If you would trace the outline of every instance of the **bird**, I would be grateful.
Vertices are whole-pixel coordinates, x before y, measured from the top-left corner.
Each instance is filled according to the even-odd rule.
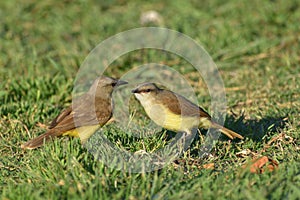
[[[60,136],[66,136],[66,135],[80,138],[82,144],[84,144],[93,134],[99,128],[103,126],[112,118],[113,112],[113,103],[112,94],[115,88],[121,85],[127,84],[128,82],[110,77],[102,75],[95,80],[87,92],[73,100],[73,107],[72,105],[65,109],[56,117],[52,121],[47,131],[43,134],[33,139],[32,139],[21,145],[21,149],[34,149],[39,147],[43,145],[47,141],[52,138]]]
[[[206,129],[213,128],[217,129],[231,139],[238,138],[243,140],[243,136],[231,130],[224,127],[213,121],[210,115],[203,109],[192,102],[186,98],[172,91],[158,87],[155,83],[146,82],[139,84],[136,88],[131,91],[135,97],[140,103],[151,120],[158,125],[166,129],[173,131],[180,131],[185,133],[190,134],[193,128],[201,128]]]

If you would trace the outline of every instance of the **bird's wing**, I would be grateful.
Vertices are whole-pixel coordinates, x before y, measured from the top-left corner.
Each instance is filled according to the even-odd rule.
[[[210,115],[200,107],[193,103],[191,101],[180,95],[167,90],[165,90],[160,94],[160,98],[159,98],[161,102],[168,102],[166,105],[170,111],[174,112],[173,113],[185,116],[194,116],[205,117],[209,119],[211,119]]]
[[[98,99],[96,104],[102,104],[101,108],[106,108],[104,109],[97,109],[97,106],[95,104],[94,97],[87,94],[82,96],[75,100],[75,103],[73,107],[71,106],[65,110],[54,119],[51,124],[49,128],[53,129],[57,129],[59,132],[63,132],[71,130],[75,128],[83,126],[98,125],[103,125],[110,119],[112,114],[110,102],[104,100]]]
[[[62,111],[58,116],[53,119],[49,127],[47,128],[51,129],[53,128],[59,123],[72,112],[72,106],[69,106],[69,107]]]
[[[105,99],[97,98],[96,100],[94,96],[87,96],[89,97],[82,100],[84,101],[81,101],[75,102],[74,110],[72,113],[73,116],[76,120],[76,127],[81,126],[94,125],[98,124],[102,126],[103,125],[112,117],[112,108],[111,101],[107,99]]]

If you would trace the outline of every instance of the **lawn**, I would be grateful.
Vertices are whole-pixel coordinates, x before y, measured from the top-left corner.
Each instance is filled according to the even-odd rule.
[[[22,2],[13,0],[0,2],[0,152],[0,199],[300,199],[300,122],[300,34],[300,4],[297,0],[283,1],[244,1],[231,0],[226,2],[215,0],[191,1],[125,1],[121,0],[105,1],[56,1],[52,0],[36,1],[30,0]],[[64,137],[58,138],[35,150],[26,151],[19,148],[22,143],[44,132],[47,126],[58,113],[72,103],[72,91],[77,73],[85,59],[100,42],[118,33],[143,26],[158,26],[178,31],[192,38],[204,48],[216,63],[225,87],[227,104],[225,126],[238,132],[246,138],[242,141],[238,140],[229,141],[225,136],[220,138],[207,156],[199,157],[201,145],[206,137],[205,132],[196,138],[188,149],[173,162],[161,169],[145,173],[130,173],[125,170],[117,170],[96,159],[80,143],[79,139]],[[204,81],[187,61],[182,57],[157,50],[135,50],[113,61],[105,73],[111,76],[120,77],[131,69],[147,63],[158,63],[166,65],[180,73],[193,87],[199,104],[207,111],[211,112],[211,99]],[[164,147],[175,134],[171,132],[161,131],[150,137],[138,138],[117,129],[117,121],[104,127],[101,133],[120,149],[125,149],[129,152],[151,152]],[[156,10],[160,15],[160,21],[141,25],[140,18],[141,14],[150,10]],[[259,166],[254,173],[250,171],[257,162],[253,160],[264,156],[270,161],[263,166]]]

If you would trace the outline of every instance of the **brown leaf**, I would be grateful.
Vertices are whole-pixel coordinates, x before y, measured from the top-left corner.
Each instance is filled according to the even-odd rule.
[[[250,166],[247,164],[243,165],[242,168],[246,168],[249,167],[250,172],[253,173],[261,173],[265,172],[266,168],[269,171],[274,171],[277,167],[278,169],[278,163],[275,161],[271,159],[270,159],[266,156],[261,156],[263,157],[253,159],[251,162]]]
[[[253,173],[257,173],[268,161],[268,157],[264,156],[258,159],[253,161],[253,163],[250,167],[250,172]]]
[[[206,169],[214,169],[215,168],[215,164],[213,163],[210,163],[202,165],[203,168]]]
[[[277,167],[278,169],[278,163],[275,161],[271,159],[269,159],[270,162],[272,162],[267,165],[267,169],[270,171],[274,171]]]

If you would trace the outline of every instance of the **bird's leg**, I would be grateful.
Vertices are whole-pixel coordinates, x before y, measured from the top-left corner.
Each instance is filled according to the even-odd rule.
[[[181,153],[182,153],[188,149],[193,140],[197,133],[197,129],[193,129],[191,130],[187,130],[179,132],[178,133],[175,137],[175,141],[172,141],[175,143],[176,141],[176,144]]]

